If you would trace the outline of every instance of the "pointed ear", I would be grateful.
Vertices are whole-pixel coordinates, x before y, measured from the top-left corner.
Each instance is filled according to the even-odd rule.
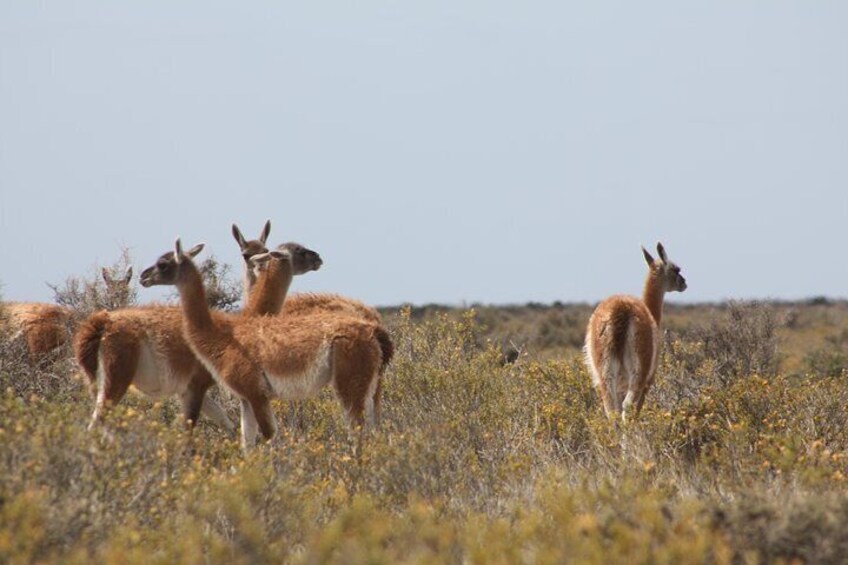
[[[101,270],[101,274],[103,279],[107,284],[111,284],[112,282],[111,276],[106,268],[102,268]]]
[[[128,266],[126,270],[124,279],[124,283],[128,284],[130,281],[132,277],[133,272],[133,268],[132,266]]]
[[[264,245],[266,242],[270,234],[271,224],[270,220],[267,220],[259,237],[259,241]]]
[[[287,260],[291,259],[292,255],[288,250],[282,249],[274,250],[269,252],[270,255],[279,260]]]
[[[254,255],[249,258],[250,263],[254,265],[258,265],[263,264],[267,262],[271,259],[271,252],[264,252],[266,253],[261,253]]]
[[[193,258],[200,253],[203,249],[205,245],[205,243],[199,243],[190,249],[187,253],[189,257]]]
[[[668,263],[667,255],[663,246],[659,241],[657,244],[657,251],[661,260],[665,263]]]
[[[247,242],[242,233],[235,223],[232,226],[232,234],[242,250],[244,250],[247,245]]]
[[[647,250],[643,247],[642,246],[642,250],[646,261],[649,266],[653,266],[654,262],[654,259]]]
[[[182,262],[183,256],[181,241],[178,236],[175,242],[174,253],[175,261],[178,265]]]

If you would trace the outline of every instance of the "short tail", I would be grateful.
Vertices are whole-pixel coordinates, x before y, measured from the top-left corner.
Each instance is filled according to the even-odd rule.
[[[92,385],[96,385],[98,358],[98,353],[101,339],[109,322],[109,313],[104,310],[93,314],[83,321],[79,327],[74,340],[74,351],[78,363],[85,373]]]
[[[380,375],[384,374],[386,368],[393,358],[394,352],[394,346],[390,336],[384,327],[378,326],[375,332],[375,335],[379,343],[382,355],[382,362],[379,371]]]

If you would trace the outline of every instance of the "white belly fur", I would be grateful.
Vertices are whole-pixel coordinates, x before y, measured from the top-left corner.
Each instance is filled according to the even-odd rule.
[[[138,363],[132,383],[135,388],[149,396],[156,397],[171,396],[183,392],[187,385],[187,379],[174,374],[165,359],[157,353],[153,346],[145,340],[140,346],[140,351]]]
[[[331,357],[332,347],[330,343],[324,343],[318,351],[313,362],[304,372],[300,373],[281,375],[266,373],[269,382],[276,396],[288,400],[296,400],[308,398],[315,395],[332,380],[332,361]]]

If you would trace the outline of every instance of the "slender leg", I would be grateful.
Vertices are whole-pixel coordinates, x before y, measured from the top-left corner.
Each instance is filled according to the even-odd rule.
[[[133,344],[115,343],[105,340],[101,344],[97,372],[97,390],[95,410],[89,427],[89,431],[95,427],[108,407],[117,405],[124,397],[135,375],[138,361],[138,349]]]
[[[646,395],[648,386],[646,386],[641,392],[638,396],[636,401],[635,414],[638,416],[641,411]]]
[[[345,410],[349,425],[353,429],[363,429],[365,424],[365,413],[366,403],[365,394],[360,394],[356,396],[345,396],[337,389],[338,396],[341,403]]]
[[[193,429],[196,425],[201,411],[201,407],[204,402],[204,391],[189,387],[181,396],[183,411],[183,416],[186,424],[189,429]]]
[[[242,397],[241,402],[241,422],[242,450],[246,453],[254,446],[257,433],[257,423],[250,402]]]
[[[107,407],[117,405],[127,392],[130,383],[128,379],[105,379],[104,386],[98,393],[95,409],[92,419],[88,429],[90,430],[94,428],[100,420]]]
[[[601,386],[598,390],[599,394],[601,398],[605,414],[608,419],[614,419],[617,414],[615,403],[609,390],[605,386]]]
[[[277,424],[271,406],[270,402],[266,397],[252,401],[251,404],[254,419],[265,440],[270,440],[276,435],[277,429]]]
[[[219,403],[205,394],[201,407],[201,413],[207,417],[229,433],[233,433],[236,427],[230,419],[227,413]]]
[[[631,414],[634,401],[636,394],[633,389],[629,389],[627,393],[623,402],[622,409],[622,423],[627,424]]]
[[[370,425],[374,428],[379,427],[381,422],[381,405],[380,405],[382,389],[382,377],[378,375],[374,392],[371,399],[366,405],[366,412],[367,412]]]
[[[365,421],[366,401],[372,400],[378,383],[374,380],[379,378],[379,365],[380,355],[378,346],[354,341],[338,340],[333,345],[333,358],[334,384],[338,398],[345,410],[352,428],[363,428]]]

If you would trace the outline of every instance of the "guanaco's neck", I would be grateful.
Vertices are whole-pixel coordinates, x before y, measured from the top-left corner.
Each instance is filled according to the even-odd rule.
[[[293,278],[291,265],[289,261],[272,260],[268,266],[261,272],[249,293],[247,304],[243,311],[244,315],[276,315],[281,311]]]
[[[661,322],[665,290],[662,275],[651,269],[646,280],[643,295],[643,300],[653,317],[658,326]]]
[[[181,281],[176,285],[180,296],[184,321],[189,329],[196,332],[209,332],[215,329],[208,304],[202,278],[196,267],[191,261],[186,259],[182,267]]]
[[[244,260],[244,277],[243,300],[245,304],[248,304],[250,294],[256,282],[256,276],[249,261]]]

